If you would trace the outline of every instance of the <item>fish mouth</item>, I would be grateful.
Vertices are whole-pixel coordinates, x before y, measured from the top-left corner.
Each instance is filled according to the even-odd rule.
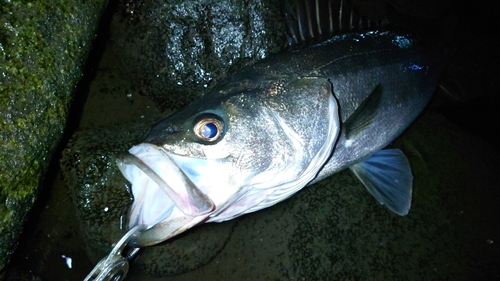
[[[144,225],[148,228],[129,241],[129,245],[135,247],[142,247],[157,244],[184,231],[205,220],[215,211],[216,207],[211,198],[204,194],[186,175],[178,166],[166,151],[155,145],[147,143],[143,143],[132,147],[127,154],[122,156],[117,159],[118,166],[123,175],[132,183],[132,190],[134,201],[128,213],[129,221],[129,228],[139,225]]]

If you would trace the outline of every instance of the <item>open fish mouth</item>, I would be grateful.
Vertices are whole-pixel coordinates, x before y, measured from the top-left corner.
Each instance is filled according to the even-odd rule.
[[[216,207],[212,200],[199,189],[174,162],[167,152],[155,145],[147,143],[143,143],[130,148],[129,153],[117,159],[118,166],[123,175],[132,183],[132,192],[135,200],[129,211],[129,228],[139,225],[144,225],[148,228],[130,241],[131,246],[140,247],[157,244],[184,231],[205,220],[215,211]]]

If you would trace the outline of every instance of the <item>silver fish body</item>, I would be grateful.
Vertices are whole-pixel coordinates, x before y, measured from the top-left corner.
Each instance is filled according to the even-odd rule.
[[[386,31],[372,31],[334,37],[328,41],[303,49],[284,52],[255,63],[240,70],[202,96],[199,100],[156,124],[144,142],[132,148],[129,155],[118,162],[121,171],[131,183],[135,201],[129,213],[129,228],[143,223],[149,228],[131,242],[135,246],[153,245],[176,235],[199,223],[226,220],[273,205],[289,197],[305,186],[350,167],[376,199],[398,214],[405,216],[411,205],[411,173],[408,162],[400,151],[380,152],[418,116],[430,99],[435,89],[440,68],[413,37],[405,33]]]

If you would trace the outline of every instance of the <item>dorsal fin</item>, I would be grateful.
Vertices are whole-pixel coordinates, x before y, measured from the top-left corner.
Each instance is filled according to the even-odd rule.
[[[352,3],[352,0],[285,0],[285,16],[288,41],[291,47],[298,47],[322,41],[328,39],[334,35],[343,34],[357,30],[362,30],[380,26],[384,24],[383,21],[372,21],[359,13]]]

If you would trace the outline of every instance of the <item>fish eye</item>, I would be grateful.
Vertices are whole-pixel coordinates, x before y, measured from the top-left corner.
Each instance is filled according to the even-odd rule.
[[[209,143],[213,143],[219,140],[222,135],[224,127],[223,121],[218,118],[214,116],[210,115],[211,116],[206,116],[201,118],[196,121],[194,125],[193,130],[196,136],[205,142]]]

